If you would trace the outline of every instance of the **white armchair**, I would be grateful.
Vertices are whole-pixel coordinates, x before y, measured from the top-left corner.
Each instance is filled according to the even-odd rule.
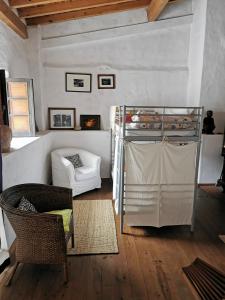
[[[73,189],[73,196],[75,196],[90,190],[101,187],[100,166],[101,161],[101,157],[98,156],[82,149],[74,148],[64,148],[53,151],[51,154],[52,164],[52,169],[53,185],[65,187]],[[80,157],[83,164],[83,166],[75,169],[71,162],[64,157],[70,156],[78,153]]]

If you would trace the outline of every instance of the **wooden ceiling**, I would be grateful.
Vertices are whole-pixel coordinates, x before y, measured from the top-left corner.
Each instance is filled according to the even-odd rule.
[[[3,0],[0,0],[0,19],[5,22],[25,39],[27,36],[26,29],[26,25],[35,25],[66,21],[106,14],[141,8],[147,8],[148,21],[155,21],[169,2],[173,2],[176,0],[63,0],[9,0],[10,7],[7,6]],[[19,18],[12,10],[13,9],[17,9]],[[25,20],[25,24],[19,19]]]

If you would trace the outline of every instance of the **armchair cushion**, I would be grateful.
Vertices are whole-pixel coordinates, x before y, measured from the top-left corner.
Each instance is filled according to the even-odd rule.
[[[86,166],[82,166],[84,167],[77,168],[75,172],[75,180],[80,181],[87,180],[96,176],[97,176],[96,171],[96,170],[97,169]]]
[[[18,209],[22,211],[37,213],[38,212],[33,204],[23,196],[20,201],[19,206],[18,204]]]
[[[61,215],[63,219],[63,225],[65,233],[70,231],[70,223],[72,211],[72,209],[66,209],[62,210],[58,210],[46,212],[48,214]]]
[[[73,154],[75,155],[67,156],[65,158],[70,161],[73,165],[75,169],[78,168],[79,168],[83,166],[83,164],[80,158],[79,154]]]

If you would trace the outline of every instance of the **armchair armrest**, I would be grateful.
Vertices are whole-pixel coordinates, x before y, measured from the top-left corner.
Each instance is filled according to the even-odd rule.
[[[70,187],[73,184],[75,175],[75,170],[71,162],[65,158],[64,157],[60,157],[61,162],[62,166],[63,169],[67,176],[67,181],[69,184]]]
[[[98,169],[100,168],[101,159],[102,158],[92,153],[86,151],[82,151],[84,152],[80,153],[81,159],[84,163],[87,166],[92,167]]]
[[[75,176],[75,171],[73,166],[70,161],[65,158],[62,154],[58,153],[55,151],[56,152],[52,152],[51,157],[52,155],[52,170],[53,180],[53,184],[57,186],[62,186],[70,188],[73,184]]]

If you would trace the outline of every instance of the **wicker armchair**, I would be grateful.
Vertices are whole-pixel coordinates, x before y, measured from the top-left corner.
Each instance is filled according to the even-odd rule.
[[[45,212],[55,210],[72,209],[72,190],[65,188],[39,184],[24,184],[7,188],[0,196],[0,205],[7,216],[16,234],[16,252],[15,250],[16,265],[15,270],[19,263],[46,264],[63,264],[65,280],[67,282],[68,278],[67,257],[67,243],[71,236],[72,240],[72,247],[74,247],[73,220],[73,216],[71,217],[70,224],[70,231],[65,235],[63,224],[62,216],[42,213]],[[23,196],[27,199],[34,205],[38,212],[38,213],[25,212],[17,209],[18,204]],[[7,284],[10,284],[14,271]]]

